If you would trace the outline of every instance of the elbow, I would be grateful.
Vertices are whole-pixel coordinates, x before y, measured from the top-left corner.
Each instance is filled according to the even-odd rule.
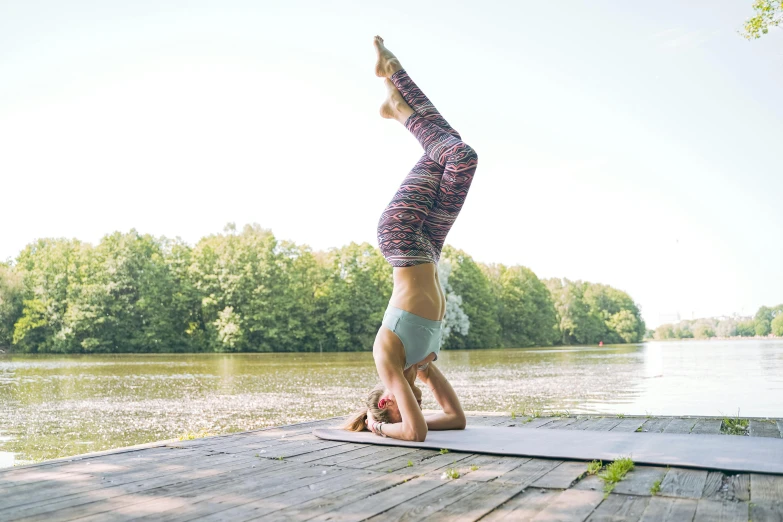
[[[415,429],[411,430],[405,434],[405,440],[415,442],[424,442],[428,433],[428,429],[426,425],[421,429]]]

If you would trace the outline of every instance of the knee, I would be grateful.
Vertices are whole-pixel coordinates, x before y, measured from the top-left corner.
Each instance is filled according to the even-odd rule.
[[[454,149],[452,155],[455,161],[464,162],[469,162],[473,164],[477,164],[478,157],[476,152],[474,148],[467,144],[463,142],[458,146]]]

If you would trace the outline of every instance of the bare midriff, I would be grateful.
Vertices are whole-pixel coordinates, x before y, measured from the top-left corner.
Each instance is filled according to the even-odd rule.
[[[442,320],[445,314],[445,297],[442,291],[438,276],[437,266],[432,263],[426,263],[409,267],[394,267],[393,272],[394,289],[390,301],[390,305],[425,318],[436,321]]]

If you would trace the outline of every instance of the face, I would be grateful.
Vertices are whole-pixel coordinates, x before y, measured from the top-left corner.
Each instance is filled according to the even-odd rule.
[[[389,411],[391,422],[398,423],[402,421],[401,415],[395,396],[391,392],[387,391],[381,398],[387,399],[386,409]],[[421,390],[414,385],[412,389],[420,409],[422,404],[421,394]]]

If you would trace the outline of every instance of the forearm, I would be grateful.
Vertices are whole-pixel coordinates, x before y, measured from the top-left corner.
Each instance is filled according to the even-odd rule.
[[[383,423],[375,429],[371,430],[378,435],[384,435],[388,437],[400,440],[417,441],[415,440],[423,441],[426,436],[426,433],[415,433],[415,431],[408,428],[405,424],[401,422],[399,423]]]
[[[464,429],[466,421],[464,412],[452,387],[448,381],[434,364],[430,364],[425,371],[418,371],[418,378],[428,386],[433,393],[436,400],[443,410],[443,412],[430,415],[425,418],[429,429]]]
[[[429,414],[424,417],[429,430],[447,430],[464,429],[465,425],[465,419],[464,414],[453,413],[437,412],[438,413]]]

